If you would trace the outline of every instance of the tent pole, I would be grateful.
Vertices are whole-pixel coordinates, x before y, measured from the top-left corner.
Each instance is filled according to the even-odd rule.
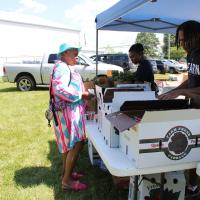
[[[170,38],[171,40],[170,34],[168,34],[168,59],[170,59]]]
[[[96,77],[98,74],[98,29],[96,29]]]

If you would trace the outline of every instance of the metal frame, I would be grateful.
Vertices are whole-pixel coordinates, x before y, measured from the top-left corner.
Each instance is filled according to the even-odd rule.
[[[165,176],[163,175],[166,173],[161,173],[160,183],[156,182],[152,182],[152,180],[145,177],[142,178],[152,183],[154,183],[158,185],[160,185],[160,200],[164,200],[164,180]],[[138,189],[139,183],[138,185],[139,177],[137,174],[134,178],[134,191],[133,200],[137,200],[138,196]]]

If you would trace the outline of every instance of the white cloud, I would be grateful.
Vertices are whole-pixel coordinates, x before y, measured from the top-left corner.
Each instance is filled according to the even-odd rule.
[[[100,13],[108,8],[117,2],[119,1],[117,0],[112,0],[106,1],[108,0],[101,1],[103,0],[94,1],[88,0],[81,3],[80,3],[71,8],[66,10],[65,12],[65,16],[66,18],[71,24],[75,25],[79,26],[78,27],[81,31],[83,35],[82,36],[82,44],[86,43],[85,42],[84,40],[86,39],[87,47],[95,48],[95,40],[96,30],[95,25],[96,27],[95,20],[96,15]],[[112,42],[112,37],[114,36],[110,36],[110,40],[108,41]]]
[[[95,0],[97,1],[92,0],[88,0],[81,3],[81,2],[73,7],[65,11],[65,16],[68,22],[68,23],[72,23],[74,25],[79,25],[78,29],[80,29],[82,34],[81,39],[82,47],[84,47],[85,43],[85,39],[86,41],[86,47],[88,48],[95,49],[96,41],[96,28],[95,19],[96,15],[97,15],[113,5],[119,1],[117,0]],[[120,51],[127,52],[129,48],[135,41],[137,34],[136,32],[111,31],[105,31],[101,30],[103,31],[99,31],[99,48],[109,46],[113,47],[116,51]]]
[[[43,12],[47,10],[47,6],[43,4],[36,2],[38,1],[32,0],[21,0],[19,3],[23,6],[16,10],[18,12],[31,12],[36,14],[39,13]]]
[[[108,0],[94,1],[88,0],[78,4],[71,8],[66,10],[65,12],[65,16],[66,18],[71,20],[74,24],[75,23],[83,25],[90,23],[94,23],[96,15],[108,8],[117,2],[119,1],[117,0],[112,0],[106,1]]]

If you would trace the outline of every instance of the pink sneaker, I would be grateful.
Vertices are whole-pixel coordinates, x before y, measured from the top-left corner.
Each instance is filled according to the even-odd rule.
[[[83,177],[84,175],[84,174],[76,172],[72,172],[72,176],[71,174],[72,179],[77,180]]]
[[[87,185],[78,181],[74,181],[69,184],[66,184],[62,182],[62,189],[65,190],[72,189],[70,190],[78,191],[85,190],[89,187]]]

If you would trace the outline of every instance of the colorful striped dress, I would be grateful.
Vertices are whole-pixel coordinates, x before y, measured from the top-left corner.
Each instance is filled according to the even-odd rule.
[[[52,82],[52,93],[54,97],[54,103],[56,111],[56,115],[58,126],[56,126],[54,119],[53,121],[54,125],[54,129],[58,146],[59,152],[62,153],[68,152],[71,148],[72,149],[77,142],[85,140],[86,136],[85,131],[84,115],[85,109],[85,105],[82,99],[82,94],[85,89],[80,74],[76,72],[73,68],[73,66],[69,68],[69,66],[65,63],[60,61],[55,64],[53,72]]]

